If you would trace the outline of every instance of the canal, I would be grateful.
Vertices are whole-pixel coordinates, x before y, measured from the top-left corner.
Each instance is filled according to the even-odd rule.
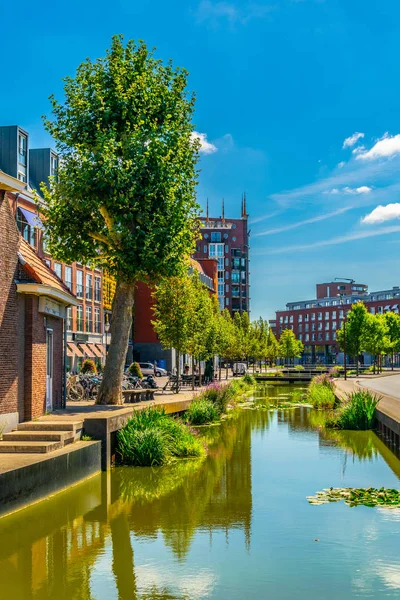
[[[289,409],[279,408],[296,387],[267,385],[256,393],[254,402],[221,425],[202,430],[210,452],[204,461],[184,461],[158,469],[119,468],[97,476],[49,499],[0,520],[0,599],[64,600],[201,599],[308,599],[398,598],[400,594],[400,511],[396,509],[349,507],[342,503],[312,506],[305,498],[326,487],[399,487],[400,461],[373,432],[335,432],[327,434],[318,430],[318,414],[304,406]]]

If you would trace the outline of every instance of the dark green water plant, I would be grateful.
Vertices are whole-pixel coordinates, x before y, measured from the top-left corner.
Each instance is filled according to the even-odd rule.
[[[378,489],[370,487],[368,488],[334,488],[332,487],[316,493],[316,495],[307,497],[309,504],[318,505],[326,504],[343,500],[348,505],[352,507],[362,505],[369,507],[373,507],[377,506],[394,508],[400,506],[400,490],[383,488]]]
[[[333,390],[334,388],[332,379],[326,374],[313,377],[308,390],[308,401],[317,409],[332,409],[337,405],[338,401]]]
[[[186,421],[193,425],[201,425],[214,422],[218,420],[220,416],[220,412],[216,404],[211,401],[204,398],[196,398],[191,404],[185,414]]]
[[[135,466],[158,466],[166,463],[175,457],[197,457],[204,456],[205,452],[203,444],[185,424],[167,415],[163,409],[155,408],[148,408],[142,411],[135,411],[124,427],[117,434],[117,453],[120,463]]]
[[[354,392],[348,396],[348,400],[343,406],[338,413],[331,416],[327,419],[326,426],[346,430],[368,430],[374,427],[376,419],[376,409],[380,399],[366,390]]]

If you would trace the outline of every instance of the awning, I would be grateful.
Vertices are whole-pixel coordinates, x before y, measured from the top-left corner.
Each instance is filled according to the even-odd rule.
[[[30,226],[39,228],[43,229],[43,224],[42,222],[36,213],[33,213],[24,208],[20,207],[18,207]]]
[[[86,355],[87,356],[91,358],[94,358],[95,356],[88,346],[86,345],[88,344],[81,343],[80,346],[83,351]]]
[[[399,308],[399,306],[400,305],[396,304],[392,306],[392,310],[394,310]]]
[[[95,344],[91,343],[87,345],[97,357],[102,358],[103,355],[101,353],[97,348]]]
[[[97,347],[102,354],[102,356],[105,356],[107,353],[105,348],[104,345],[100,344],[97,344]]]
[[[68,342],[67,345],[71,352],[79,357],[84,357],[84,355],[77,345],[71,342]]]
[[[384,307],[384,310],[390,311],[391,308],[390,305],[388,305]]]
[[[67,345],[67,356],[71,358],[73,357],[73,353],[69,348]]]

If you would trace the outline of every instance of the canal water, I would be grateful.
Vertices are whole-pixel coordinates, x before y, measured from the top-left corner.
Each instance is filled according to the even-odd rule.
[[[326,487],[399,487],[400,462],[373,432],[337,432],[326,434],[318,430],[318,414],[303,406],[292,409],[271,408],[269,402],[279,407],[293,389],[280,385],[263,388],[256,395],[255,401],[222,425],[202,430],[209,449],[208,457],[202,462],[189,460],[159,469],[120,468],[98,476],[40,503],[0,520],[0,598],[10,600],[51,600],[213,599],[334,600],[400,597],[400,511],[381,508],[349,507],[341,503],[312,507],[305,498]]]

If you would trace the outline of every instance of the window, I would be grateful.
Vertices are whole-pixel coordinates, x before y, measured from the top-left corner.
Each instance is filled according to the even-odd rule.
[[[302,332],[302,324],[299,324],[298,327],[298,331],[301,332]]]
[[[211,232],[211,242],[220,242],[221,240],[221,233],[219,232]]]
[[[44,259],[44,261],[49,268],[51,268],[51,261],[48,259]]]
[[[79,305],[77,308],[77,331],[83,331],[83,309],[82,305]]]
[[[370,309],[370,313],[373,314],[375,314],[375,307],[371,307]]]
[[[309,340],[309,334],[307,334],[309,333],[305,334],[305,341],[308,342]]]
[[[92,315],[92,307],[90,306],[86,306],[86,332],[92,332],[93,328]]]
[[[318,331],[321,331],[323,328],[323,326],[322,322],[319,322],[318,325]],[[329,324],[328,325],[329,327]]]
[[[329,312],[325,312],[325,320],[329,320],[330,316],[330,313]]]
[[[224,284],[222,283],[218,283],[218,295],[219,297],[223,297],[224,295]]]
[[[309,325],[307,322],[305,325],[305,331],[309,331]]]
[[[227,257],[225,260],[225,266],[229,267],[229,260]]]
[[[298,321],[299,323],[302,322],[303,318],[304,317],[300,314],[298,317]]]
[[[340,319],[344,319],[344,312],[341,308],[341,310],[339,310],[339,317]]]
[[[328,341],[329,341],[330,337],[330,334],[329,333],[325,333],[325,340]]]
[[[58,166],[58,160],[56,156],[55,155],[51,155],[50,164],[50,174],[51,176],[55,176]]]
[[[67,321],[66,326],[67,324],[67,330],[70,331],[73,329],[72,309],[72,307],[68,307],[67,310]]]
[[[318,312],[318,320],[322,320],[322,312]]]
[[[313,320],[314,322],[315,318],[315,313],[311,313],[311,320]]]
[[[54,271],[59,278],[62,279],[62,265],[60,263],[56,263],[55,261],[54,266]]]
[[[241,252],[240,248],[232,248],[231,252],[231,256],[233,257],[240,258],[241,254]]]
[[[318,333],[318,341],[322,341],[323,338],[322,333]]]
[[[207,253],[208,246],[206,245],[204,245],[203,250],[206,255]]]
[[[93,296],[93,278],[91,274],[86,274],[86,299],[88,300],[92,300]]]
[[[304,321],[307,322],[309,321],[309,316],[307,313],[304,317]]]
[[[229,235],[228,237],[228,233],[224,233],[223,237],[225,238],[223,239],[228,239]]]
[[[303,337],[302,333],[301,335],[300,333],[299,336],[298,335],[300,341],[302,341]]]
[[[316,335],[317,334],[313,333],[311,335],[311,341],[315,341],[316,339]]]
[[[94,314],[95,324],[94,322],[95,329],[95,333],[101,333],[101,324],[100,313],[100,309],[99,307],[95,307],[94,310]]]
[[[224,279],[224,271],[218,271],[218,282],[223,283]]]
[[[293,323],[293,315],[290,315],[289,320],[290,323]]]
[[[332,323],[332,329],[335,330],[337,329],[337,323],[338,322],[334,321]]]
[[[28,182],[27,181],[26,174],[20,171],[18,171],[18,180],[24,183]]]
[[[20,133],[18,135],[18,162],[21,164],[26,166],[27,162],[27,140],[26,136],[25,136]],[[26,177],[25,180],[26,182]]]
[[[337,334],[335,330],[332,335],[332,339],[335,340],[337,339]]]
[[[316,330],[316,324],[314,323],[312,323],[311,330],[314,331]]]
[[[280,316],[279,319],[279,323],[282,324],[283,322],[283,316]]]
[[[229,297],[228,299],[226,296],[225,301],[226,306],[230,305],[229,304]]]
[[[378,314],[383,314],[383,308],[384,307],[380,306],[378,308]]]
[[[101,301],[101,278],[96,276],[95,279],[94,301],[99,302]]]
[[[226,243],[225,248],[225,253],[229,253],[229,247]]]
[[[218,270],[224,270],[224,259],[220,257],[219,256],[217,260],[218,262]]]
[[[76,296],[79,298],[83,298],[83,271],[79,270],[77,270],[76,274],[77,278],[76,287]]]
[[[336,319],[336,311],[334,311],[331,313],[332,319]]]
[[[71,291],[72,289],[72,268],[68,266],[65,266],[65,282],[67,286]]]
[[[232,238],[233,243],[234,242],[236,241],[236,237],[234,235]]]
[[[211,244],[210,242],[209,247],[209,257],[223,257],[224,251],[224,245],[222,244]]]
[[[206,239],[210,238],[209,237],[209,236],[206,232],[204,235],[205,240]]]
[[[325,330],[329,330],[330,326],[329,322],[325,322]]]
[[[284,323],[287,324],[288,322],[288,318],[287,314],[284,318]]]
[[[240,283],[240,273],[237,271],[232,271],[231,275],[231,279],[233,283]]]
[[[229,293],[229,284],[227,284],[226,283],[225,288],[226,293]]]
[[[229,272],[227,271],[225,271],[225,279],[228,280],[229,280]]]

